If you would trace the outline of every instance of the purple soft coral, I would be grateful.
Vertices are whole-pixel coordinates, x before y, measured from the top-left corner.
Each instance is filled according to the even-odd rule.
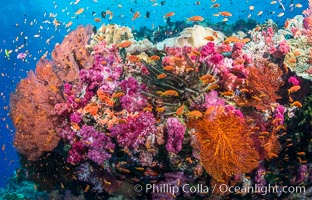
[[[167,119],[167,132],[168,134],[166,148],[168,151],[176,154],[180,152],[182,149],[182,145],[184,138],[184,134],[186,130],[186,127],[182,124],[178,118],[172,117]]]
[[[144,144],[146,140],[147,137],[152,134],[155,134],[157,130],[155,126],[156,121],[152,114],[148,112],[140,112],[137,116],[133,117],[128,117],[127,122],[128,123],[119,124],[115,126],[110,129],[112,137],[116,138],[120,146],[129,148],[134,149],[138,149],[140,145]]]
[[[120,85],[121,89],[125,92],[125,95],[120,98],[122,99],[120,99],[122,107],[129,111],[130,112],[140,111],[145,107],[146,107],[148,101],[147,97],[142,94],[142,91],[146,91],[146,86],[143,84],[139,84],[137,80],[135,78],[131,77],[126,80],[121,81]]]
[[[111,152],[113,152],[115,145],[112,141],[110,137],[106,136],[104,133],[100,133],[98,132],[91,126],[84,125],[79,132],[79,136],[82,138],[82,142],[85,146],[89,148],[87,155],[88,158],[93,161],[99,165],[103,164],[104,161],[108,160],[111,156]]]

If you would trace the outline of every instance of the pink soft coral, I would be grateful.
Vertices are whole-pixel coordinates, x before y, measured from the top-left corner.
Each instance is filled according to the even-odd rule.
[[[166,148],[168,151],[176,154],[182,150],[182,145],[184,138],[184,134],[186,130],[186,127],[182,124],[178,118],[172,117],[173,118],[168,118],[167,123],[167,136],[168,134]]]

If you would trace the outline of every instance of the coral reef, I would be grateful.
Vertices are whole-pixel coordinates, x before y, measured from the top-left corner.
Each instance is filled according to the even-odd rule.
[[[222,33],[210,28],[197,25],[185,29],[185,24],[167,21],[169,32],[160,33],[156,30],[148,38],[155,42],[162,37],[173,37],[155,45],[147,39],[135,40],[129,28],[113,24],[103,26],[92,35],[92,27],[79,27],[68,35],[61,44],[56,46],[52,54],[52,61],[42,59],[38,62],[36,70],[21,82],[11,97],[11,114],[16,130],[14,143],[22,158],[21,173],[36,183],[39,189],[45,189],[57,198],[114,199],[170,199],[235,198],[256,199],[262,197],[262,193],[223,193],[219,191],[199,192],[180,192],[184,184],[188,184],[188,190],[200,184],[209,187],[224,185],[244,188],[258,183],[262,188],[269,184],[278,187],[311,183],[310,139],[310,98],[306,98],[311,84],[306,65],[303,71],[298,70],[298,62],[312,63],[303,47],[310,48],[309,33],[310,14],[308,10],[302,23],[299,17],[291,21],[291,28],[285,26],[283,30],[278,30],[277,25],[270,20],[249,31],[240,26],[255,26],[252,21],[239,21],[234,25],[241,31],[227,37]],[[158,193],[153,190],[133,191],[135,187],[151,184],[160,188],[166,183],[178,189],[177,193]],[[265,199],[279,198],[278,194],[268,194]],[[184,31],[180,35],[169,27]],[[304,37],[298,37],[298,30],[303,32]],[[290,194],[282,194],[283,199]]]

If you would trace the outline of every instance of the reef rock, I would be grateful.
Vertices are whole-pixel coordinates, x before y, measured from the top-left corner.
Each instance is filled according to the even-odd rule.
[[[207,44],[208,40],[205,39],[205,37],[210,36],[213,38],[213,42],[217,44],[223,42],[225,38],[225,36],[222,32],[216,31],[215,31],[211,28],[198,25],[194,25],[193,27],[186,28],[182,31],[178,37],[170,38],[167,39],[162,42],[156,44],[156,49],[161,50],[165,47],[180,47],[189,46],[198,48],[206,44]]]

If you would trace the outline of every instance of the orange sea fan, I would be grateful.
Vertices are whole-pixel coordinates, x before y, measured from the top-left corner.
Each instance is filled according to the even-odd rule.
[[[53,150],[57,145],[60,139],[57,134],[60,130],[61,119],[54,113],[54,104],[63,102],[64,100],[56,87],[58,83],[55,74],[53,74],[51,62],[41,60],[37,63],[36,74],[32,71],[28,72],[28,77],[22,80],[17,87],[15,93],[11,94],[10,103],[11,109],[10,114],[16,128],[16,132],[14,140],[14,145],[20,154],[26,155],[29,160],[37,160],[43,152],[48,152]],[[44,81],[43,77],[48,77],[48,79]]]
[[[196,137],[200,144],[200,160],[206,172],[218,181],[226,181],[230,177],[236,174],[246,173],[249,172],[258,166],[259,153],[253,148],[253,141],[247,135],[247,127],[241,118],[231,113],[227,114],[223,112],[217,114],[213,121],[206,118],[195,120],[188,124],[188,128],[194,128],[196,132]]]
[[[240,88],[247,91],[246,93],[242,93],[239,97],[235,97],[237,105],[242,106],[250,106],[254,107],[258,110],[262,111],[271,107],[271,103],[276,103],[276,100],[280,98],[277,93],[279,89],[284,83],[281,79],[282,72],[277,65],[266,60],[264,59],[256,61],[256,67],[249,67],[249,73],[246,80],[246,84]]]

